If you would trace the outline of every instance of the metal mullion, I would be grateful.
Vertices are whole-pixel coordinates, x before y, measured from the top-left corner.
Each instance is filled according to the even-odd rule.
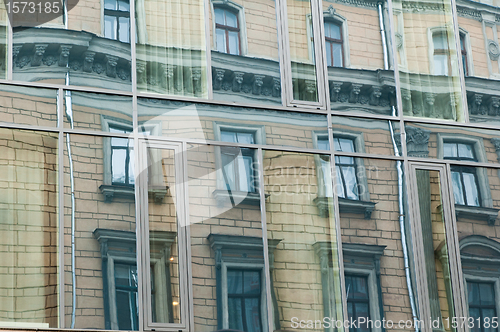
[[[11,10],[9,13],[8,11],[7,30],[7,73],[6,77],[8,81],[12,80],[13,78],[13,71],[14,65],[13,60],[13,35],[12,20],[13,14]]]
[[[399,121],[399,117],[390,115],[380,114],[376,114],[376,115],[369,113],[351,113],[344,111],[340,111],[332,109],[330,111],[333,116],[339,117],[356,118],[367,119],[380,120]]]
[[[329,221],[331,230],[335,230],[335,239],[331,235],[330,242],[331,246],[336,244],[338,257],[333,257],[333,250],[332,253],[332,269],[336,258],[338,261],[340,283],[340,291],[343,320],[347,319],[348,315],[348,309],[345,279],[345,272],[343,258],[343,253],[340,216],[339,207],[339,199],[336,187],[337,183],[336,164],[335,157],[336,153],[333,138],[333,132],[332,115],[329,111],[327,118],[328,122],[328,130],[329,152],[325,154],[330,156],[330,171],[333,200],[332,204],[333,210],[333,216],[329,213],[328,221]],[[345,332],[349,332],[350,325],[345,328]],[[331,309],[337,312],[339,311],[336,307]]]
[[[404,167],[409,171],[408,175],[410,180],[407,185],[410,190],[408,190],[410,214],[411,220],[410,220],[412,240],[413,254],[414,254],[415,274],[418,298],[418,306],[421,320],[424,320],[430,317],[430,305],[428,293],[427,280],[425,269],[424,255],[422,241],[422,230],[418,227],[417,220],[421,220],[420,215],[418,197],[417,193],[418,191],[416,176],[417,164],[408,164]],[[429,332],[429,327],[425,324],[419,328],[424,332]],[[409,292],[414,291],[409,288]]]
[[[323,108],[327,108],[327,90],[326,85],[328,84],[327,73],[327,67],[324,60],[326,57],[326,52],[322,36],[324,36],[324,28],[322,10],[322,0],[311,0],[311,11],[313,27],[313,37],[314,41],[313,45],[315,49],[315,55],[316,63],[315,61],[318,99],[319,107]]]
[[[145,211],[144,206],[147,212],[147,195],[144,203],[144,194],[145,180],[147,181],[147,157],[145,152],[146,148],[146,143],[139,142],[134,130],[134,143],[137,150],[134,162],[136,171],[135,190],[136,234],[136,255],[138,271],[138,305],[139,313],[138,317],[139,331],[143,331],[145,326],[144,321],[144,313],[147,311],[144,309],[145,301],[143,274],[144,270],[143,261],[145,261],[145,255],[143,252],[143,244],[144,240],[143,231],[143,224],[146,219],[144,216]]]
[[[460,85],[461,89],[460,90],[460,94],[462,99],[463,117],[463,122],[469,122],[468,106],[466,93],[465,78],[464,68],[463,66],[461,52],[460,53],[460,57],[458,50],[461,50],[460,39],[460,34],[458,22],[458,18],[456,6],[456,0],[451,0],[452,21],[454,34],[455,38],[455,45],[458,61],[458,67]],[[458,113],[457,117],[456,121],[458,121]]]
[[[450,274],[450,279],[452,290],[453,304],[455,311],[454,316],[465,317],[464,304],[465,294],[463,291],[462,282],[463,278],[461,274],[461,265],[458,261],[460,256],[458,242],[457,223],[454,208],[454,202],[451,184],[451,171],[449,165],[443,165],[440,173],[441,195],[444,216],[449,218],[444,218],[445,222],[445,237],[447,241],[448,259]],[[462,326],[456,328],[458,332],[463,332]],[[464,331],[468,331],[467,326]]]
[[[64,105],[63,98],[64,100],[63,90],[59,88],[57,104],[58,120],[58,125],[59,129],[58,136],[58,182],[59,200],[59,225],[58,240],[59,248],[58,252],[59,276],[59,289],[58,287],[59,295],[59,328],[65,328],[65,286],[64,275],[65,271],[64,248],[64,226],[65,220],[64,218],[65,214],[64,207],[65,209],[64,198],[64,134],[61,129],[63,121],[63,109]]]
[[[183,168],[183,174],[182,172],[184,191],[184,200],[186,203],[184,207],[185,219],[185,223],[186,257],[186,274],[187,272],[186,281],[187,293],[186,295],[188,320],[186,322],[186,326],[188,331],[194,330],[194,320],[193,297],[192,269],[191,258],[191,249],[190,224],[189,201],[189,187],[188,183],[189,179],[188,169],[187,146],[186,142],[182,142],[181,147],[181,153]]]
[[[57,133],[61,130],[56,127],[58,126],[51,127],[35,126],[22,124],[10,123],[0,123],[0,128],[15,129],[22,130],[39,131],[52,132]]]
[[[205,46],[206,68],[205,67],[206,72],[207,82],[206,86],[208,90],[207,95],[208,100],[213,100],[212,72],[211,67],[211,41],[210,34],[211,28],[209,20],[210,16],[210,12],[211,4],[210,0],[204,0],[204,10],[205,32]],[[215,30],[214,32],[213,32],[215,37]]]
[[[263,159],[263,155],[264,151],[260,148],[258,148],[257,153],[258,173],[259,179],[258,183],[259,187],[261,220],[263,248],[265,276],[265,281],[267,309],[267,313],[268,331],[274,331],[274,320],[275,320],[273,308],[274,305],[272,301],[271,276],[270,270],[269,255],[268,241],[267,226],[267,218],[265,202],[264,178]]]

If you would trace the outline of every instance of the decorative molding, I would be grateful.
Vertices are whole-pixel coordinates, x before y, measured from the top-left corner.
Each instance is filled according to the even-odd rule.
[[[344,213],[363,214],[365,219],[371,219],[371,216],[376,204],[375,202],[370,202],[358,200],[353,200],[340,197],[338,198],[339,204],[339,212]],[[328,217],[330,209],[333,203],[331,197],[316,197],[313,201],[317,206],[319,210],[319,215],[324,218]]]
[[[500,55],[500,48],[498,42],[493,40],[489,40],[487,41],[488,49],[488,54],[491,60],[494,61],[498,60],[498,59]]]
[[[407,152],[408,156],[415,157],[420,157],[424,158],[428,157],[429,152],[428,145],[431,131],[424,129],[411,126],[405,126],[406,136]]]
[[[470,218],[470,219],[486,221],[488,225],[493,226],[496,224],[496,220],[498,216],[499,209],[487,207],[482,207],[461,205],[455,204],[455,212],[457,218]]]

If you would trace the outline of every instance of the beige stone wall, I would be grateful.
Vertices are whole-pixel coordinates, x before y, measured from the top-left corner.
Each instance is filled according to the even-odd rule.
[[[0,223],[1,227],[0,234],[0,321],[40,323],[40,327],[58,327],[58,216],[57,209],[58,203],[57,182],[57,135],[7,129],[0,129],[0,152],[2,159],[0,166]]]
[[[458,22],[459,26],[469,33],[470,41],[470,46],[472,51],[472,55],[467,55],[469,63],[472,60],[474,69],[473,72],[473,76],[480,77],[488,78],[489,74],[487,65],[488,57],[487,53],[485,50],[485,42],[481,22],[458,16]],[[471,75],[470,70],[469,71],[469,75]]]
[[[47,90],[43,98],[40,92],[35,93],[35,89],[25,88],[26,89],[18,88],[19,92],[4,91],[0,91],[0,121],[10,123],[40,126],[55,127],[57,124],[57,115],[56,94],[56,90]]]

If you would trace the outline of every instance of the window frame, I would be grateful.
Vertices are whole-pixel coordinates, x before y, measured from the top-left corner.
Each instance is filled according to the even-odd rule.
[[[358,200],[354,200],[346,198],[338,197],[339,209],[340,213],[363,213],[365,219],[370,219],[376,203],[370,201],[370,193],[368,189],[368,182],[366,174],[366,169],[364,165],[364,158],[353,156],[356,167],[356,173],[358,186],[362,186],[367,189],[362,192]],[[325,176],[319,155],[315,154],[314,158],[316,166],[318,185],[318,196],[313,200],[319,208],[321,217],[327,217],[329,212],[328,204],[327,200],[330,198],[326,196],[325,187]],[[364,137],[362,132],[357,132],[341,131],[335,128],[332,132],[332,137],[339,136],[353,140],[356,153],[365,153],[365,146]],[[318,150],[318,140],[328,138],[328,132],[324,131],[312,131],[313,147]],[[331,174],[335,179],[332,189],[332,195],[337,195],[335,190],[337,183],[336,174],[336,166],[330,170],[335,173]]]
[[[488,258],[483,259],[480,257],[475,257],[462,253],[463,249],[469,246],[480,246],[497,252],[500,257],[500,243],[494,240],[481,235],[471,235],[460,239],[459,246],[463,278],[466,299],[465,304],[466,302],[467,315],[469,312],[469,307],[467,281],[489,283],[494,283],[496,315],[498,315],[500,311],[500,272],[496,273],[490,269],[477,269],[477,267],[483,266],[489,266],[493,263],[500,267],[500,258]],[[468,263],[473,264],[475,269],[463,269],[463,266]]]
[[[330,58],[327,57],[326,62],[328,67],[345,67],[344,54],[344,42],[342,24],[340,24],[332,20],[325,19],[323,24],[330,24],[335,26],[339,28],[340,38],[341,39],[336,39],[331,37],[327,37],[325,32],[325,48],[330,48],[330,52],[331,56]],[[340,45],[341,49],[342,58],[341,59],[341,64],[342,65],[338,66],[333,65],[335,59],[333,55],[333,44]],[[328,65],[329,60],[331,61],[332,65]]]
[[[327,22],[331,22],[335,24],[339,25],[341,33],[342,40],[342,44],[343,64],[341,67],[336,67],[330,66],[333,68],[349,68],[351,64],[350,63],[350,56],[349,37],[347,19],[343,16],[336,12],[336,10],[331,4],[327,10],[323,11],[323,25]],[[326,34],[324,34],[325,38],[326,41]],[[331,68],[328,65],[327,68]]]
[[[277,6],[279,11],[278,16],[278,27],[279,49],[281,69],[280,73],[282,84],[282,100],[285,106],[319,109],[326,109],[327,100],[329,100],[329,89],[325,88],[328,81],[326,59],[326,50],[324,44],[324,26],[323,11],[321,10],[319,1],[315,0],[309,0],[311,5],[311,13],[304,16],[305,26],[305,34],[313,37],[306,36],[313,39],[314,57],[312,65],[316,67],[316,76],[314,81],[318,97],[318,101],[310,101],[298,100],[294,98],[293,82],[292,75],[292,60],[290,54],[290,40],[289,36],[287,6],[285,2],[281,6]],[[311,30],[312,25],[312,34]]]
[[[132,34],[131,23],[130,7],[131,5],[129,0],[129,11],[123,11],[116,9],[117,10],[105,9],[105,0],[101,0],[101,31],[103,38],[110,40],[114,40],[122,43],[126,43],[131,44],[131,32]],[[113,17],[117,18],[117,25],[115,33],[117,38],[113,39],[106,37],[105,18],[107,16]],[[119,17],[127,17],[129,20],[128,29],[129,27],[128,38],[127,42],[120,41],[119,36]],[[113,12],[115,15],[106,14],[107,10],[109,12]],[[129,15],[125,15],[126,12]]]
[[[255,191],[253,192],[239,191],[233,191],[229,194],[224,177],[222,166],[222,150],[224,147],[218,145],[214,146],[215,158],[215,164],[217,177],[216,184],[216,189],[213,194],[215,197],[220,208],[221,207],[228,203],[233,195],[234,200],[244,204],[255,205],[260,204],[259,183],[259,176],[257,175],[253,180]],[[221,141],[221,132],[226,131],[248,133],[253,133],[254,137],[254,144],[259,145],[265,144],[266,141],[265,126],[261,125],[248,125],[244,127],[230,123],[214,121],[213,123],[214,133],[214,139],[217,141]],[[257,163],[258,157],[258,150],[257,147],[247,149],[254,149],[253,164]],[[227,142],[229,147],[231,145],[236,147],[241,143],[235,143]]]
[[[217,25],[215,21],[215,8],[220,8],[231,12],[236,15],[237,19],[238,26],[239,52],[238,56],[244,56],[248,54],[248,46],[246,26],[245,13],[245,8],[241,5],[229,0],[210,0],[210,12],[212,19],[212,39],[213,47],[210,48],[217,53],[217,44],[216,27]],[[233,55],[227,52],[224,52],[224,54]],[[226,51],[228,46],[226,43]]]
[[[472,146],[477,162],[482,163],[488,163],[484,145],[483,138],[479,137],[459,135],[451,133],[444,133],[440,132],[436,134],[437,144],[437,159],[449,160],[451,164],[454,160],[446,159],[444,157],[444,143],[464,143]],[[470,166],[474,167],[476,175],[480,200],[480,207],[491,208],[493,207],[493,202],[490,189],[487,169],[480,167]]]

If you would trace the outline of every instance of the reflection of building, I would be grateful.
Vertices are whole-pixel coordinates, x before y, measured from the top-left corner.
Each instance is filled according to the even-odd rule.
[[[103,0],[78,3],[63,16],[34,28],[10,27],[4,10],[0,66],[3,78],[0,93],[0,327],[26,330],[47,328],[164,331],[211,331],[232,329],[244,332],[346,330],[339,321],[368,319],[372,322],[349,327],[356,331],[395,330],[398,323],[419,320],[437,320],[438,326],[418,326],[423,332],[465,330],[445,325],[455,317],[470,316],[480,324],[473,331],[489,331],[500,309],[500,229],[498,224],[500,205],[500,106],[497,81],[500,76],[498,36],[499,9],[494,1],[392,1],[310,0],[306,1],[184,0]],[[381,320],[394,322],[393,326],[379,326]]]

